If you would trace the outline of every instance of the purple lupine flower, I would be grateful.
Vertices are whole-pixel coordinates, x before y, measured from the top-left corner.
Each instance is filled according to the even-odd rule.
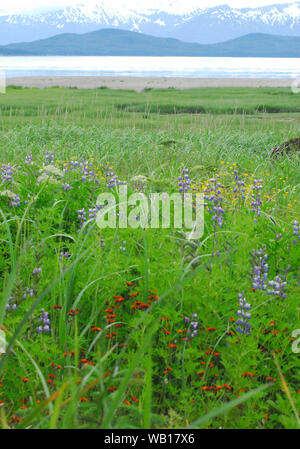
[[[77,161],[70,161],[70,170],[72,171],[79,166],[79,162]]]
[[[268,290],[268,295],[274,295],[280,297],[284,299],[286,298],[286,294],[285,289],[287,285],[287,282],[282,280],[279,276],[276,276],[275,279],[269,282],[269,287],[271,287],[272,288]]]
[[[12,311],[18,309],[18,305],[15,303],[12,304],[13,300],[14,302],[14,297],[10,297],[6,306],[6,311]]]
[[[60,261],[63,261],[63,259],[67,259],[71,256],[70,255],[67,251],[65,252],[61,252],[60,255]]]
[[[120,251],[125,253],[126,251],[126,241],[123,241],[122,244],[122,246],[120,246]]]
[[[25,160],[25,164],[30,165],[32,164],[33,157],[31,152],[28,156],[26,156]]]
[[[32,275],[36,276],[37,275],[41,273],[42,271],[42,269],[40,268],[36,268],[32,271]]]
[[[52,165],[54,160],[54,152],[52,152],[46,151],[44,163],[44,165]]]
[[[23,296],[24,300],[27,296],[28,294],[30,297],[34,297],[36,293],[35,292],[34,290],[27,287],[26,290],[26,292]]]
[[[256,217],[260,216],[261,214],[261,206],[262,204],[261,197],[260,193],[262,189],[263,180],[254,180],[253,192],[252,196],[252,200],[253,200],[251,204],[252,208],[253,213],[254,212]],[[256,219],[255,217],[255,221],[256,223]]]
[[[238,295],[239,303],[239,310],[237,311],[237,315],[239,318],[236,323],[237,327],[236,331],[239,333],[250,336],[249,335],[251,334],[250,330],[252,326],[251,325],[249,321],[251,318],[251,314],[250,316],[249,310],[251,310],[251,306],[250,304],[246,302],[246,298],[241,294]]]
[[[104,167],[103,170],[103,175],[104,175],[107,187],[107,188],[112,189],[120,185],[126,185],[126,181],[121,181],[117,175],[116,175],[112,169],[112,167],[108,165],[109,166]]]
[[[83,226],[86,221],[86,213],[85,208],[82,209],[77,211],[78,219],[79,217],[81,227]]]
[[[118,176],[112,171],[110,171],[106,173],[106,177],[107,187],[110,189],[112,189],[118,185],[119,185],[120,181]]]
[[[244,181],[240,180],[238,175],[238,171],[236,170],[234,170],[234,175],[236,183],[236,184],[233,190],[234,192],[234,198],[238,200],[245,199],[245,194],[244,196],[245,190],[245,185]]]
[[[1,178],[2,182],[4,182],[11,183],[13,178],[14,172],[14,171],[13,167],[9,164],[2,164],[1,167]]]
[[[189,326],[187,330],[187,334],[189,335],[189,338],[187,336],[187,339],[193,339],[194,337],[198,335],[198,330],[199,324],[197,320],[197,314],[193,313],[195,314],[192,314],[192,318],[186,317],[184,318],[184,322],[187,323],[189,323]]]
[[[191,182],[188,169],[183,169],[182,171],[182,175],[178,177],[178,181],[179,193],[186,193],[190,191],[191,191]]]
[[[41,324],[37,329],[37,332],[41,334],[42,333],[49,333],[51,330],[51,324],[49,316],[49,313],[44,311],[44,309],[41,309],[41,313],[39,319],[38,317],[37,322],[42,322],[42,326]]]
[[[96,205],[96,207],[88,209],[88,211],[86,211],[84,207],[83,209],[77,211],[78,219],[79,217],[81,227],[83,227],[86,222],[90,223],[89,224],[89,225],[93,225],[93,224],[96,220],[98,212],[100,211],[103,206],[104,205],[98,204],[100,205]]]
[[[95,173],[93,169],[90,168],[93,166],[93,163],[88,161],[84,161],[83,159],[78,163],[79,162],[72,163],[72,165],[71,170],[72,170],[77,167],[79,167],[80,171],[81,175],[82,173],[81,181],[84,182],[91,181],[94,179],[95,175]]]
[[[13,207],[20,207],[21,204],[19,195],[17,194],[15,194],[12,200],[11,205]]]
[[[268,273],[269,267],[267,263],[268,257],[267,253],[265,255],[266,248],[264,247],[258,250],[254,250],[251,254],[252,258],[252,264],[253,268],[252,275],[253,276],[252,287],[253,290],[261,290],[266,291],[267,287],[266,282],[267,284]]]
[[[296,220],[292,223],[293,227],[293,235],[294,239],[293,240],[293,244],[296,244],[298,240],[298,244],[300,241],[300,226],[298,221]]]
[[[224,219],[223,198],[221,194],[221,189],[223,186],[218,182],[217,178],[212,178],[209,183],[207,187],[204,191],[204,199],[208,201],[208,210],[212,217],[213,225],[215,230],[217,226],[222,228]]]
[[[62,186],[63,191],[69,191],[71,188],[70,184],[66,183],[63,183]]]

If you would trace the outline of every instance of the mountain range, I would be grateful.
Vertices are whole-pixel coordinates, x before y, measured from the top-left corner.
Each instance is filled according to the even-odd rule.
[[[114,29],[102,29],[97,31],[81,34],[60,34],[53,37],[32,42],[25,42],[0,46],[0,55],[9,56],[21,55],[26,56],[52,56],[56,55],[83,56],[189,56],[268,57],[283,57],[300,58],[300,37],[290,36],[280,36],[264,34],[251,34],[227,41],[215,44],[203,44],[183,42],[172,38],[162,38],[131,31]]]
[[[295,2],[255,8],[232,8],[227,5],[208,8],[193,7],[188,10],[182,6],[181,10],[172,6],[172,1],[170,0],[168,8],[158,7],[160,2],[155,2],[154,7],[150,1],[148,7],[129,7],[124,0],[124,6],[117,5],[111,0],[99,0],[92,5],[75,4],[71,7],[37,13],[0,16],[0,45],[19,42],[26,42],[43,39],[56,35],[68,33],[86,33],[105,28],[112,28],[138,32],[151,35],[156,37],[173,38],[189,42],[208,44],[222,42],[248,34],[255,33],[270,34],[286,36],[300,36],[300,2]]]

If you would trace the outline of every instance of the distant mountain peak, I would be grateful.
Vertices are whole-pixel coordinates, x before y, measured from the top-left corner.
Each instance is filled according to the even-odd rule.
[[[75,4],[69,7],[31,14],[0,16],[0,44],[6,44],[11,42],[30,41],[47,37],[66,32],[83,33],[101,28],[110,28],[125,29],[153,35],[159,37],[173,37],[187,42],[212,43],[228,40],[245,34],[257,32],[271,34],[300,36],[300,1],[255,8],[232,8],[226,4],[215,7],[204,8],[198,7],[198,0],[191,0],[185,3],[178,0],[153,0],[146,6],[133,0],[124,1],[117,4],[109,0],[96,0],[92,3],[87,4],[81,3]]]

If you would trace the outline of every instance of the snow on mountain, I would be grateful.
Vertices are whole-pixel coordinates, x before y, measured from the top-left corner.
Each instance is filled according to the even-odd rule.
[[[267,6],[259,8],[246,8],[242,9],[232,8],[227,5],[210,8],[197,8],[198,0],[190,0],[185,7],[177,0],[152,0],[149,7],[141,4],[136,8],[136,0],[121,1],[117,3],[110,0],[97,0],[93,3],[76,5],[42,13],[4,16],[0,17],[0,44],[15,42],[36,40],[63,33],[83,33],[101,28],[117,28],[140,32],[156,36],[177,38],[188,42],[211,43],[228,40],[249,33],[265,33],[287,35],[300,35],[300,2]]]

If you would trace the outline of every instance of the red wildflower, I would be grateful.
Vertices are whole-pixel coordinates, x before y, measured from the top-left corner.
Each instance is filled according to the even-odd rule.
[[[22,421],[22,419],[16,415],[12,415],[12,416],[9,422],[11,424],[17,423],[21,423]]]

